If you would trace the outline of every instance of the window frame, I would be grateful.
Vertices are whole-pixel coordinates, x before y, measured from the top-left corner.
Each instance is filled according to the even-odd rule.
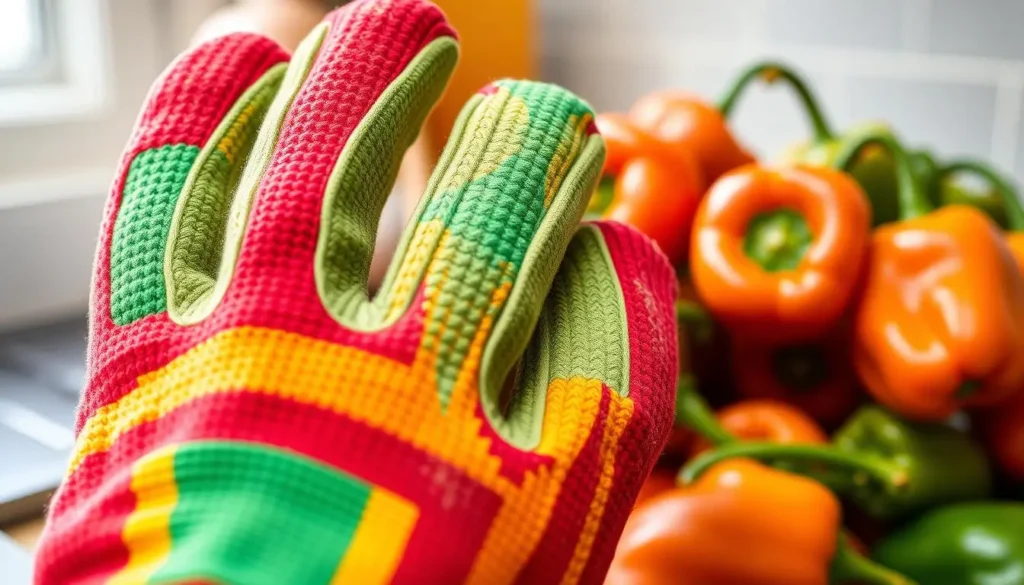
[[[37,0],[38,7],[36,11],[40,29],[44,31],[41,59],[32,64],[33,72],[19,71],[7,78],[0,77],[0,127],[58,123],[73,119],[101,115],[110,105],[111,68],[110,45],[107,32],[106,3],[102,0]]]

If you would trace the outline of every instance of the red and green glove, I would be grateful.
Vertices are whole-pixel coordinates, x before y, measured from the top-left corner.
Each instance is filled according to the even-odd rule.
[[[457,62],[457,41],[439,9],[423,0],[360,0],[330,15],[290,57],[263,37],[241,33],[211,41],[180,57],[154,86],[128,147],[107,205],[94,275],[87,385],[78,414],[78,440],[69,471],[51,506],[36,565],[37,584],[129,583],[308,584],[351,583],[601,583],[634,498],[667,437],[673,414],[676,357],[673,272],[646,238],[618,223],[577,224],[601,169],[604,148],[587,105],[563,89],[543,84],[503,81],[486,88],[468,102],[379,294],[368,299],[366,283],[378,218],[402,157]]]

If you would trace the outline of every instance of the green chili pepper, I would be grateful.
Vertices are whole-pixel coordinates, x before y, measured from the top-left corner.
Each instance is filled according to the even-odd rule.
[[[852,453],[870,453],[896,463],[905,470],[908,479],[904,487],[892,498],[878,498],[869,490],[856,490],[851,494],[860,507],[875,517],[891,518],[901,516],[945,503],[986,497],[991,491],[991,471],[983,450],[969,435],[944,423],[929,423],[908,421],[881,407],[872,405],[860,408],[833,437],[833,443],[837,449]]]
[[[912,422],[904,420],[878,406],[870,405],[858,410],[834,436],[832,445],[787,445],[759,442],[725,444],[694,459],[680,474],[680,481],[686,483],[719,461],[734,457],[747,457],[796,469],[824,483],[837,492],[846,495],[873,517],[898,518],[939,504],[986,497],[991,491],[991,472],[982,450],[969,436],[945,424]]]
[[[873,556],[878,562],[926,585],[1024,585],[1024,502],[978,502],[955,504],[929,512],[893,533],[876,545]]]
[[[735,107],[745,88],[754,80],[761,79],[771,83],[780,79],[785,81],[793,88],[809,119],[812,134],[810,140],[791,149],[785,158],[788,162],[796,162],[814,166],[834,166],[836,157],[845,146],[858,141],[865,135],[883,133],[893,136],[892,128],[878,122],[866,122],[855,126],[840,135],[835,133],[828,124],[815,97],[806,82],[785,65],[775,62],[762,62],[754,65],[745,70],[730,87],[720,101],[719,109],[726,118]],[[857,161],[850,167],[849,172],[863,188],[871,203],[874,226],[898,220],[899,215],[898,192],[895,163],[889,153],[882,149],[862,152]],[[927,152],[911,153],[919,161],[914,166],[914,176],[924,185],[930,184],[935,168],[934,162]]]

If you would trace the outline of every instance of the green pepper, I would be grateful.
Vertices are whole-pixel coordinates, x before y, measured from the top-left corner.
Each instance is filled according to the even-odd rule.
[[[870,405],[860,408],[833,437],[833,443],[837,449],[852,453],[871,453],[899,464],[907,472],[908,480],[903,488],[892,498],[876,498],[872,490],[855,490],[852,496],[855,502],[872,516],[883,518],[899,517],[940,504],[985,497],[991,493],[991,470],[983,449],[967,434],[945,423],[931,423],[906,420],[879,406]]]
[[[966,434],[946,424],[907,421],[876,405],[868,405],[857,411],[835,434],[831,445],[788,445],[758,442],[726,444],[698,456],[679,475],[684,483],[716,462],[733,457],[747,457],[797,470],[821,481],[839,493],[846,495],[869,515],[880,518],[900,518],[940,504],[986,497],[991,492],[991,471],[981,448]]]
[[[932,511],[897,530],[876,545],[873,556],[880,564],[892,568],[925,585],[1024,585],[1024,502],[973,502],[956,504]]]
[[[789,68],[777,62],[762,62],[754,65],[745,70],[729,88],[720,102],[719,108],[723,115],[728,117],[746,87],[755,79],[761,79],[771,83],[779,79],[785,80],[794,90],[808,116],[812,132],[811,139],[790,149],[783,158],[787,162],[832,167],[838,154],[847,145],[857,141],[865,135],[882,132],[893,135],[891,128],[881,122],[868,122],[857,125],[840,135],[832,131],[808,85]],[[865,191],[871,203],[873,222],[875,226],[894,221],[899,218],[898,194],[895,163],[889,153],[882,149],[864,151],[849,171]],[[921,164],[914,166],[915,177],[924,185],[929,183],[935,166],[933,161],[930,167],[926,164],[932,157],[923,151],[919,156]]]

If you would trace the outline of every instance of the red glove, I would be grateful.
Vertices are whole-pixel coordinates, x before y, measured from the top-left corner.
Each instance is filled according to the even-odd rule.
[[[92,299],[88,384],[79,410],[77,447],[66,479],[53,503],[37,559],[38,584],[116,583],[322,584],[333,583],[600,583],[635,495],[667,437],[672,418],[676,359],[672,270],[646,239],[622,225],[577,225],[602,164],[603,146],[586,103],[556,86],[498,81],[468,102],[380,293],[370,300],[365,291],[377,220],[402,157],[454,67],[458,46],[440,11],[422,0],[362,0],[331,14],[290,58],[266,38],[242,34],[210,41],[179,59],[153,89],[124,157],[102,227]]]

